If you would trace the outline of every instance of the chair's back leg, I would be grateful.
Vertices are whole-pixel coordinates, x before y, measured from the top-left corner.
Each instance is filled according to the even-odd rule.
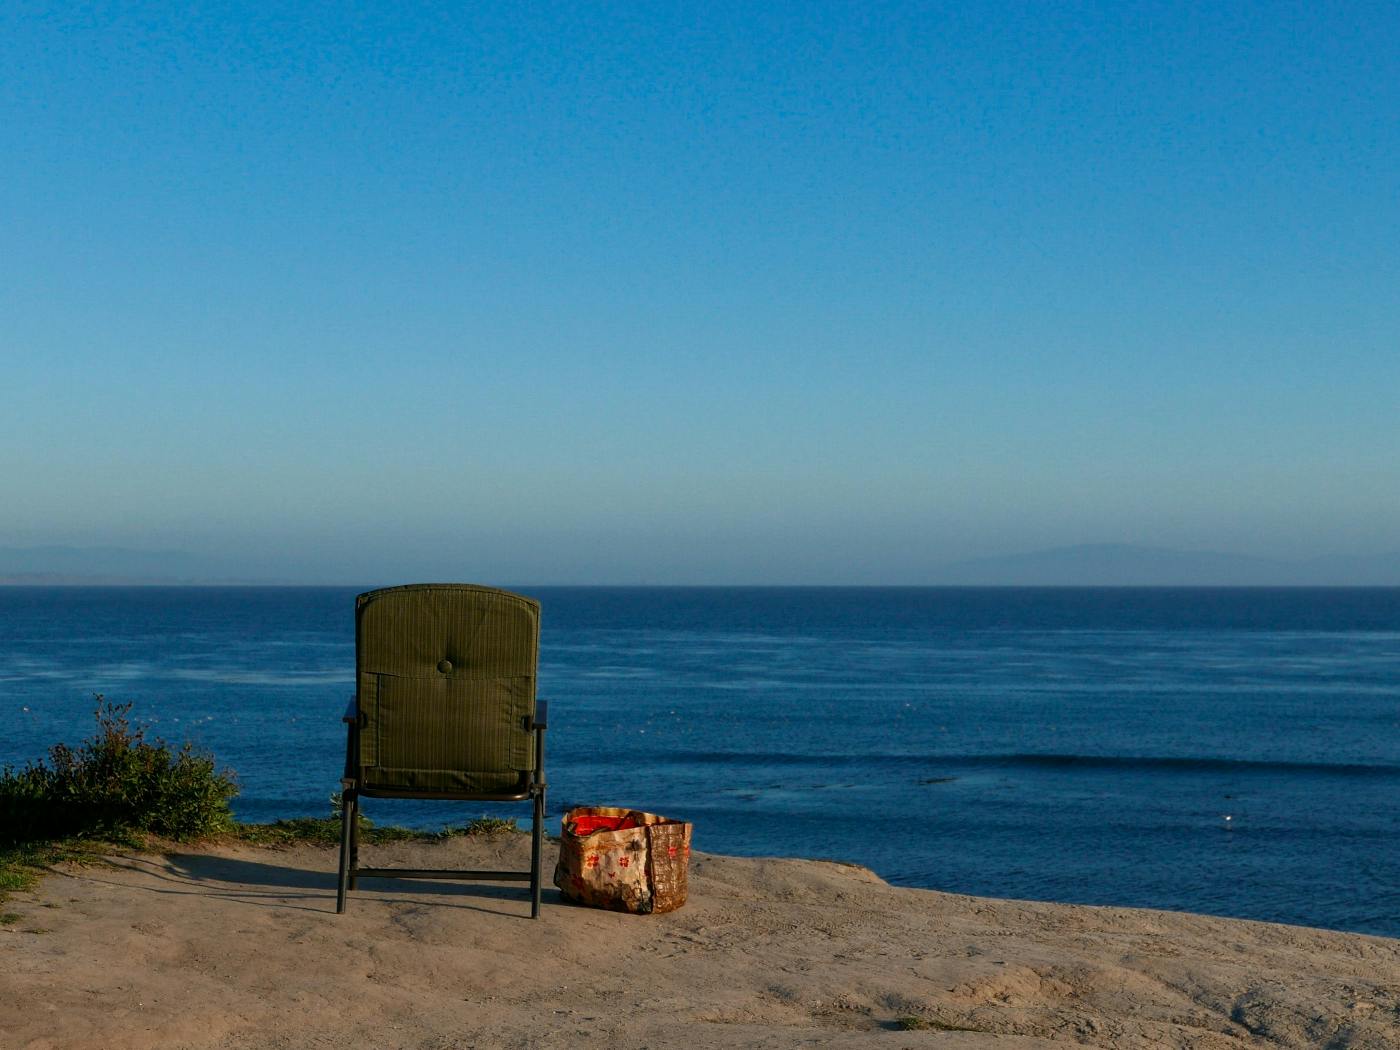
[[[360,804],[357,794],[351,799],[350,828],[350,861],[348,877],[348,886],[351,891],[358,889],[357,871],[359,867],[359,853],[360,835],[359,812]]]
[[[531,918],[538,918],[540,913],[542,888],[541,874],[544,818],[545,810],[545,790],[542,785],[535,796],[532,833],[531,890],[532,897],[531,906]]]
[[[346,904],[346,892],[351,879],[354,862],[352,858],[352,832],[356,822],[356,795],[351,789],[345,789],[342,794],[341,804],[342,816],[341,842],[338,877],[337,914],[344,913]]]

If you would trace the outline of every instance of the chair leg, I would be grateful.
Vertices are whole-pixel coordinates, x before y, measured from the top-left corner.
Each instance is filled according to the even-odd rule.
[[[353,795],[351,802],[350,831],[350,854],[349,889],[355,891],[358,887],[358,879],[360,834],[359,813],[360,804],[357,795]]]
[[[344,913],[346,904],[346,893],[353,867],[352,854],[352,830],[355,820],[355,797],[353,792],[346,790],[342,796],[342,819],[341,842],[338,877],[337,906],[336,910],[338,914]]]
[[[542,787],[535,797],[532,834],[531,903],[531,918],[538,918],[540,913],[542,888],[541,881],[541,872],[545,802],[545,793]]]

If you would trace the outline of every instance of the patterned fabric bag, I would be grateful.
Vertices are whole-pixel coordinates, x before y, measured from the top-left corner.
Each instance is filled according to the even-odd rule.
[[[646,812],[608,807],[581,807],[572,809],[563,817],[559,859],[553,881],[567,899],[590,906],[639,914],[671,912],[685,903],[692,825]]]

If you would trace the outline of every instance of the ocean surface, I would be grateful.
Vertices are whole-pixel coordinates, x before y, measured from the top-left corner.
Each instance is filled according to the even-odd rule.
[[[552,700],[548,763],[551,825],[570,804],[631,805],[694,821],[697,849],[741,854],[822,857],[866,864],[891,882],[970,894],[1176,909],[1400,936],[1400,589],[521,588],[544,604],[539,694]],[[91,732],[94,693],[134,703],[133,716],[170,741],[191,740],[236,771],[242,791],[234,806],[244,820],[327,814],[343,757],[342,711],[353,689],[353,588],[0,588],[0,763],[20,765]],[[489,812],[526,816],[528,808],[368,800],[367,813],[379,822],[437,826]]]

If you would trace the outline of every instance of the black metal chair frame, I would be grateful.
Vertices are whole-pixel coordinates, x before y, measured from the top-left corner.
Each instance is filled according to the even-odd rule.
[[[345,911],[347,890],[356,890],[359,877],[477,881],[529,881],[531,897],[531,918],[539,918],[542,887],[541,875],[544,821],[547,785],[544,773],[545,731],[547,727],[548,701],[537,700],[535,717],[526,717],[525,729],[534,733],[535,769],[524,777],[519,791],[504,794],[482,793],[421,792],[405,790],[368,788],[361,785],[358,773],[359,739],[362,721],[356,700],[351,700],[343,719],[347,726],[347,757],[341,797],[342,824],[337,901],[337,914]],[[358,817],[360,797],[372,797],[464,801],[533,802],[531,868],[527,871],[384,868],[360,867],[358,863],[359,837]]]

